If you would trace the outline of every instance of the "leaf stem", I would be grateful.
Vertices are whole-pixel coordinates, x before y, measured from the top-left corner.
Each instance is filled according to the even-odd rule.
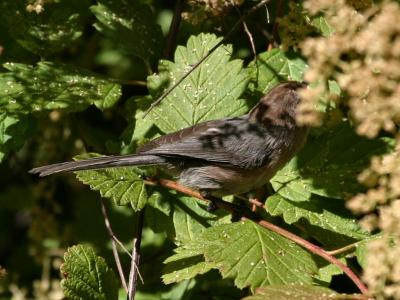
[[[359,242],[355,242],[355,243],[350,244],[340,248],[329,251],[326,252],[333,256],[336,255],[344,253],[352,250],[358,246]]]
[[[196,198],[202,201],[211,201],[215,204],[217,208],[223,209],[231,213],[240,214],[243,220],[250,220],[265,228],[277,233],[282,236],[292,241],[308,250],[312,253],[321,257],[340,268],[354,283],[364,295],[368,294],[368,289],[357,275],[347,266],[320,247],[288,231],[265,220],[261,219],[261,217],[250,211],[246,210],[231,203],[218,198],[206,199],[199,193],[183,186],[174,181],[163,179],[153,179],[149,180],[145,180],[145,184],[158,185],[175,190],[182,193]]]

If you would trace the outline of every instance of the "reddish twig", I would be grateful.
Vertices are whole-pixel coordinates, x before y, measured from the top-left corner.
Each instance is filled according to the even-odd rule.
[[[241,207],[237,207],[236,205],[218,198],[213,198],[212,201],[217,208],[223,209],[231,213],[240,214],[243,220],[250,220],[267,229],[277,233],[282,236],[292,241],[308,250],[312,253],[321,257],[340,268],[354,283],[364,295],[368,293],[368,289],[356,274],[348,267],[343,263],[331,255],[326,251],[320,247],[315,245],[304,239],[288,231],[262,219],[251,211],[246,211]],[[183,186],[176,182],[164,179],[151,179],[144,182],[151,185],[159,185],[182,193],[196,198],[202,201],[208,202],[209,200],[205,198],[199,193]]]

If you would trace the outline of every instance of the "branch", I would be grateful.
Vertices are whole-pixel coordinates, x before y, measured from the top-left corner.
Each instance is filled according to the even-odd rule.
[[[277,46],[275,46],[278,42],[279,37],[278,33],[279,25],[277,21],[277,19],[281,16],[282,12],[282,1],[280,0],[278,0],[276,5],[276,13],[273,26],[272,33],[273,41],[269,43],[268,50]]]
[[[133,240],[132,258],[130,272],[129,276],[128,295],[127,300],[134,300],[136,292],[138,274],[143,283],[143,280],[140,275],[138,265],[139,267],[140,253],[140,248],[142,236],[145,209],[142,209],[138,214],[137,229],[136,236]]]
[[[254,40],[252,35],[249,29],[245,20],[244,19],[242,20],[243,28],[245,32],[248,37],[250,45],[252,50],[252,54],[253,54],[255,61],[257,56],[256,51]],[[235,4],[234,6],[240,18],[242,18],[242,16],[239,9]],[[257,61],[256,62],[257,64]]]
[[[126,281],[122,267],[119,256],[116,244],[116,240],[117,241],[122,244],[115,236],[111,227],[105,206],[104,201],[102,198],[100,198],[101,208],[104,219],[105,225],[109,234],[111,238],[112,246],[112,250],[115,261],[117,268],[123,287],[124,288],[127,293],[128,291],[127,283]]]
[[[199,193],[183,186],[176,182],[164,179],[153,179],[151,180],[145,180],[145,184],[155,185],[159,185],[182,193],[196,198],[202,201],[207,202],[212,201],[217,208],[223,209],[229,212],[241,215],[243,220],[250,220],[265,228],[277,233],[282,236],[292,241],[308,250],[312,253],[321,257],[340,268],[354,283],[364,295],[368,293],[368,289],[353,271],[343,263],[331,255],[326,251],[320,247],[315,245],[304,239],[288,231],[262,219],[257,215],[249,210],[245,210],[241,207],[239,207],[234,204],[218,198],[206,199]]]
[[[153,102],[144,114],[143,117],[144,119],[150,111],[156,106],[165,98],[185,79],[202,63],[218,48],[229,39],[236,30],[244,20],[260,8],[268,3],[271,0],[261,0],[258,4],[254,6],[249,10],[234,24],[232,28],[223,39],[209,50],[197,63],[193,65],[191,69],[180,78],[174,85],[169,88],[158,98]]]
[[[181,22],[182,0],[177,0],[175,6],[173,18],[171,22],[171,23],[167,37],[166,44],[166,46],[164,50],[164,55],[163,55],[165,59],[171,59],[172,57],[173,49],[176,42],[177,33]]]
[[[249,29],[245,20],[244,19],[242,20],[243,28],[249,40],[250,45],[252,50],[253,58],[255,63],[256,71],[256,78],[260,77],[259,76],[259,68],[258,63],[256,50],[254,40],[252,35]],[[237,12],[240,17],[242,18],[242,16],[239,9],[236,5],[234,5]]]

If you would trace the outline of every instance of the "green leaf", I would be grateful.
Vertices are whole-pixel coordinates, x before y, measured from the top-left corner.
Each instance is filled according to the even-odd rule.
[[[357,262],[364,268],[365,268],[367,264],[368,244],[377,240],[381,239],[385,239],[385,241],[388,245],[393,246],[393,242],[391,237],[389,236],[385,236],[380,233],[370,236],[370,238],[369,238],[359,242],[355,245],[355,253],[357,258]]]
[[[118,205],[123,205],[130,204],[135,211],[141,210],[147,202],[147,193],[145,185],[140,175],[139,169],[132,167],[122,167],[118,168],[114,168],[95,170],[87,170],[74,172],[77,174],[77,178],[82,182],[89,185],[91,189],[99,191],[102,197],[111,199]],[[80,156],[79,159],[83,158],[87,158],[87,156],[84,157]]]
[[[293,242],[286,239],[274,232],[267,230],[252,222],[248,221],[217,226],[207,229],[197,242],[203,244],[205,257],[207,262],[215,263],[222,274],[223,277],[234,277],[236,287],[243,288],[249,286],[253,289],[257,287],[272,284],[276,284],[299,283],[308,284],[312,282],[314,277],[319,272],[316,264],[312,258],[311,254]]]
[[[304,299],[311,300],[320,300],[333,299],[331,300],[360,299],[359,295],[351,295],[339,294],[332,290],[327,288],[309,285],[302,285],[291,284],[287,285],[273,285],[257,289],[257,294],[245,298],[242,300],[293,300],[297,299],[300,300]]]
[[[357,176],[363,169],[367,167],[371,156],[385,153],[389,151],[393,148],[393,140],[388,138],[380,138],[372,140],[357,135],[351,126],[347,123],[342,123],[337,126],[317,137],[310,136],[306,145],[298,155],[294,158],[271,179],[272,186],[277,192],[285,198],[294,201],[308,201],[313,194],[331,198],[341,199],[346,198],[365,189],[357,182]]]
[[[61,286],[65,295],[69,298],[75,300],[100,300],[98,299],[111,300],[118,299],[118,284],[114,273],[111,268],[108,267],[105,261],[102,257],[97,256],[91,247],[83,245],[77,245],[68,249],[64,256],[65,263],[61,267],[61,272],[64,278],[61,282]]]
[[[230,60],[232,45],[222,45],[216,50],[156,107],[150,111],[149,116],[153,118],[155,124],[163,133],[172,132],[204,121],[244,114],[248,109],[244,100],[238,98],[244,91],[248,82],[248,74],[242,67],[242,60]],[[191,36],[188,41],[186,47],[178,46],[175,53],[174,63],[167,61],[159,61],[159,74],[148,77],[148,87],[154,99],[166,89],[170,87],[199,61],[216,44],[222,39],[214,35],[203,33],[197,36]]]
[[[336,233],[350,237],[357,240],[366,238],[370,235],[361,229],[356,222],[355,219],[346,218],[332,212],[326,208],[330,206],[327,202],[339,201],[335,199],[329,199],[321,197],[316,197],[310,198],[308,202],[301,202],[288,200],[278,194],[275,194],[266,200],[266,209],[272,216],[282,216],[286,223],[292,224],[298,221],[302,218],[306,219],[311,224]]]
[[[325,264],[319,269],[318,276],[314,277],[318,280],[322,282],[325,282],[327,286],[330,284],[334,275],[338,275],[343,274],[343,271],[337,266],[333,264],[329,264],[324,259],[322,263]],[[340,258],[342,259],[339,259],[342,263],[346,265],[347,264],[345,258]]]
[[[98,108],[103,109],[113,106],[118,100],[121,94],[121,89],[119,85],[86,70],[62,64],[47,62],[40,62],[35,66],[13,63],[7,63],[3,66],[10,71],[5,73],[0,73],[0,110],[4,110],[10,113],[22,113],[26,114],[43,110],[64,109],[71,111],[81,111],[91,104],[95,104]]]
[[[161,298],[160,296],[153,300],[176,300],[192,299],[191,290],[196,287],[197,282],[194,280],[186,280],[188,281],[181,282],[172,286],[170,290],[161,294]],[[148,299],[146,298],[145,300],[151,300],[153,299]],[[139,300],[144,300],[140,298]],[[189,293],[189,298],[188,296]]]
[[[14,150],[18,150],[23,145],[26,140],[32,133],[35,129],[36,125],[35,121],[33,117],[28,115],[8,115],[5,113],[0,113],[0,163],[10,151]]]
[[[275,49],[258,54],[257,58],[257,63],[253,62],[248,65],[251,75],[251,82],[249,86],[250,90],[259,92],[264,94],[279,82],[287,80],[291,80],[302,81],[304,72],[306,68],[306,64],[304,60],[296,54],[292,52],[285,52],[279,49]]]
[[[219,217],[214,214],[207,212],[205,206],[201,206],[196,199],[175,194],[167,193],[163,193],[161,198],[161,194],[154,194],[154,196],[149,199],[149,206],[146,210],[146,222],[151,228],[157,232],[166,232],[169,238],[179,244],[185,244],[197,239],[200,234],[207,228],[219,221]]]
[[[123,49],[128,53],[146,60],[150,57],[158,57],[161,48],[163,50],[163,35],[160,26],[155,22],[156,18],[148,5],[141,4],[136,1],[117,0],[111,1],[98,0],[96,5],[91,7],[91,10],[98,20],[95,24],[96,29],[104,34],[113,41],[119,49]]]
[[[198,275],[203,274],[209,271],[214,268],[216,268],[216,264],[211,262],[205,262],[204,257],[201,250],[199,247],[198,243],[194,242],[195,243],[189,243],[175,249],[175,254],[167,258],[164,262],[166,265],[164,269],[162,279],[165,284],[175,283],[184,280],[190,279]]]
[[[42,6],[43,10],[39,12],[33,11],[29,11],[29,4],[33,1],[19,0],[12,1],[1,1],[0,6],[0,15],[2,22],[6,27],[13,38],[26,49],[41,56],[48,56],[63,49],[71,44],[82,35],[83,26],[79,12],[84,10],[84,2],[76,0],[60,1],[49,1],[45,3],[35,5],[39,10]]]
[[[322,17],[323,16],[318,16],[312,20],[311,24],[321,32],[324,37],[328,37],[331,36],[334,31],[335,31],[333,27],[327,22],[326,18]]]
[[[129,99],[126,103],[125,107],[128,126],[121,135],[122,143],[121,142],[122,153],[133,153],[137,147],[140,142],[147,141],[147,139],[152,139],[160,135],[160,132],[157,127],[153,125],[153,120],[147,117],[144,117],[145,112],[149,107],[151,103],[151,96],[146,96],[135,99]]]

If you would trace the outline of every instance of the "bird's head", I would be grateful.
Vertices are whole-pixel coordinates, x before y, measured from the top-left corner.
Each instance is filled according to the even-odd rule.
[[[249,121],[260,123],[266,126],[272,126],[270,125],[289,127],[296,126],[296,108],[300,101],[300,97],[297,91],[298,89],[307,87],[307,82],[288,81],[279,84],[266,93],[260,100],[258,104],[249,112]]]

